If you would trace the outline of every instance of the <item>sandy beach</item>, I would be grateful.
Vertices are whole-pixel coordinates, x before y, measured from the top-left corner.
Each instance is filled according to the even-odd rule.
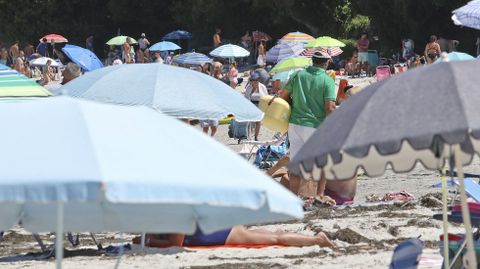
[[[232,249],[226,248],[200,249],[178,248],[141,250],[137,244],[121,258],[120,268],[297,268],[386,268],[390,262],[393,249],[397,244],[409,238],[420,236],[425,245],[420,268],[438,268],[442,260],[436,242],[442,231],[442,222],[431,219],[433,214],[440,212],[440,190],[430,186],[440,181],[438,174],[419,166],[408,174],[395,174],[389,169],[383,177],[371,178],[359,174],[357,202],[364,202],[367,195],[374,195],[381,197],[390,192],[408,191],[416,198],[412,201],[405,203],[394,203],[356,207],[336,208],[320,208],[306,212],[305,219],[252,227],[274,231],[280,229],[291,232],[313,235],[321,231],[326,233],[337,245],[333,248],[307,247],[271,247],[259,249]],[[54,258],[46,260],[39,259],[40,251],[31,234],[19,227],[6,232],[4,240],[0,244],[0,262],[1,268],[11,269],[16,268],[53,268]],[[95,246],[87,233],[82,233],[80,237],[80,247],[73,248],[65,241],[68,250],[63,268],[113,268],[117,260],[117,256],[96,251]],[[97,239],[105,246],[122,242],[130,243],[135,234],[107,233],[97,234]],[[221,125],[215,139],[238,153],[243,146],[227,136],[228,125]],[[476,158],[474,163],[465,169],[474,174],[480,172],[480,161]],[[260,139],[267,140],[274,136],[272,132],[262,128]],[[53,244],[54,234],[41,234],[42,239],[48,244]],[[352,81],[354,85],[369,85],[370,79],[357,79]],[[450,226],[450,232],[459,232],[463,230],[461,226]]]

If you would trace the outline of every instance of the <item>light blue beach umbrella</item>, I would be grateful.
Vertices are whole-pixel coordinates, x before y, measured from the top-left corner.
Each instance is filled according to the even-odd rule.
[[[11,69],[11,68],[5,65],[0,63],[0,70],[7,70]]]
[[[299,70],[301,69],[294,69],[292,70],[275,73],[272,78],[272,80],[279,80],[280,82],[280,88],[283,88],[287,83],[293,74],[295,74]]]
[[[181,47],[176,44],[172,42],[166,41],[161,41],[163,42],[159,42],[153,45],[148,49],[151,51],[172,51],[181,49]]]
[[[473,0],[475,1],[471,1],[466,5],[461,7],[453,11],[452,19],[455,24],[458,25],[480,30],[480,0]]]
[[[285,59],[298,56],[299,54],[303,52],[304,48],[303,49],[303,44],[298,43],[294,43],[280,42],[269,50],[266,54],[266,61],[269,63],[277,63]]]
[[[303,217],[302,203],[296,196],[255,168],[241,157],[196,129],[181,122],[145,107],[129,107],[103,104],[64,97],[57,97],[18,103],[1,103],[0,121],[4,127],[0,133],[0,209],[0,230],[5,230],[20,222],[30,232],[56,231],[58,235],[66,231],[112,231],[192,234],[198,226],[203,232],[208,233],[237,225],[286,220]],[[60,236],[57,241],[57,258],[61,260],[62,240]]]
[[[173,58],[173,62],[184,65],[202,65],[206,63],[211,63],[212,59],[205,55],[201,53],[191,52],[183,54],[177,56]]]
[[[445,55],[447,56],[443,57],[443,56],[438,58],[435,62],[438,63],[438,62],[451,61],[462,61],[475,60],[475,57],[472,56],[466,53],[458,52],[452,52]]]
[[[239,46],[231,44],[227,44],[218,47],[212,51],[210,53],[211,56],[221,58],[237,58],[248,57],[250,54],[250,52],[243,48]]]
[[[104,65],[96,55],[91,51],[87,49],[78,46],[66,44],[62,49],[62,50],[66,55],[69,58],[75,63],[79,65],[84,71],[92,71],[103,67]]]
[[[199,119],[221,119],[231,114],[235,114],[237,121],[260,121],[263,117],[263,113],[254,105],[237,92],[232,90],[227,84],[202,73],[184,68],[154,63],[148,64],[122,65],[103,68],[86,74],[64,85],[60,90],[74,97],[83,98],[101,102],[105,102],[126,105],[143,105],[151,107],[173,117]]]

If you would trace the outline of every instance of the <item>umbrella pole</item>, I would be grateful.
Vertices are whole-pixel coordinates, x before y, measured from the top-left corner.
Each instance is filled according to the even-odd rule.
[[[146,234],[144,231],[141,235],[141,249],[142,251],[146,249],[145,248]]]
[[[64,234],[63,228],[64,222],[63,224],[64,214],[64,206],[62,201],[58,201],[57,208],[57,222],[56,241],[55,248],[56,268],[59,269],[63,268],[62,267],[63,253],[63,232]]]
[[[447,211],[448,213],[447,206],[447,179],[448,179],[445,175],[445,168],[442,168],[441,172],[442,192],[442,205],[443,225],[444,239],[443,243],[444,251],[444,268],[449,268],[450,264],[449,258],[448,237],[448,220]]]
[[[465,233],[467,244],[467,251],[463,261],[465,268],[469,269],[473,269],[477,268],[476,254],[475,253],[473,238],[471,222],[469,209],[467,203],[467,198],[465,188],[464,178],[463,165],[461,159],[461,149],[459,143],[454,146],[454,152],[455,164],[457,171],[458,179],[460,183],[460,196],[463,221],[465,228]]]

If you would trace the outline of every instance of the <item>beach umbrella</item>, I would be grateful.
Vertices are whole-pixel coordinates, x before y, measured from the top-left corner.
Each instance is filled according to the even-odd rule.
[[[292,57],[294,58],[289,58],[281,62],[274,66],[270,73],[275,73],[297,69],[312,65],[312,61],[310,58],[302,57]]]
[[[471,162],[474,155],[480,153],[480,92],[475,90],[480,81],[477,71],[480,67],[480,61],[461,61],[457,62],[444,62],[413,70],[371,85],[343,103],[341,107],[324,121],[291,162],[290,171],[307,177],[311,175],[318,180],[322,171],[329,180],[338,180],[355,177],[358,168],[362,167],[365,173],[370,176],[378,176],[384,173],[388,164],[396,172],[407,172],[412,170],[416,163],[422,163],[426,168],[438,170],[442,168],[446,160],[455,161],[461,184],[460,188],[464,222],[467,232],[468,258],[472,264],[476,264],[474,259],[472,234],[464,187],[462,166]],[[444,212],[446,212],[446,198],[444,198]]]
[[[298,56],[304,49],[302,44],[294,43],[289,43],[281,42],[276,45],[266,52],[266,61],[270,63],[277,63],[285,59]]]
[[[103,67],[103,64],[97,56],[91,51],[87,49],[78,46],[70,45],[66,45],[62,50],[68,58],[69,58],[75,63],[79,65],[83,70],[88,71],[92,71]]]
[[[250,52],[243,48],[239,46],[231,44],[227,44],[218,47],[212,51],[210,53],[211,56],[221,58],[235,58],[248,57],[250,54]]]
[[[64,85],[60,90],[74,97],[89,99],[96,101],[127,105],[143,105],[151,107],[173,117],[182,118],[207,119],[221,119],[233,113],[238,121],[260,121],[263,117],[263,113],[254,105],[237,92],[232,90],[228,85],[212,77],[196,71],[174,66],[152,63],[149,64],[121,65],[103,68],[86,74]]]
[[[125,42],[126,44],[127,39],[129,39],[129,43],[132,44],[136,44],[137,42],[134,38],[126,36],[117,36],[112,38],[105,44],[110,45],[117,45],[119,46],[124,44]]]
[[[272,40],[271,36],[263,32],[259,31],[255,31],[252,33],[253,41],[257,42],[264,41],[270,41]]]
[[[56,34],[48,34],[41,38],[39,41],[43,41],[43,39],[47,39],[47,43],[65,43],[69,41],[64,37],[62,35]]]
[[[475,29],[480,30],[480,0],[473,0],[475,1],[471,1],[466,5],[461,7],[453,11],[452,19],[455,24],[461,26],[463,26]]]
[[[6,70],[0,70],[0,99],[11,97],[47,97],[53,95],[41,86],[30,79],[14,70],[8,69]]]
[[[192,38],[192,34],[186,31],[182,30],[177,30],[172,32],[171,32],[163,36],[162,40],[177,40],[186,39],[190,39]]]
[[[58,63],[58,62],[51,58],[47,57],[41,57],[34,59],[29,62],[31,66],[45,66],[49,60],[51,62],[51,66],[54,67],[58,67],[62,65]]]
[[[328,36],[323,36],[311,41],[305,45],[305,48],[313,48],[320,47],[324,48],[339,47],[345,47],[346,45],[342,42],[336,39],[332,38]]]
[[[475,57],[472,56],[466,53],[458,52],[451,52],[447,54],[445,52],[445,56],[444,57],[442,52],[442,57],[440,57],[435,61],[436,63],[440,62],[451,61],[462,61],[475,60]]]
[[[309,48],[304,50],[300,55],[300,56],[304,56],[310,58],[312,58],[314,53],[318,51],[322,52],[327,53],[332,57],[335,57],[341,55],[343,52],[344,51],[337,47],[334,47],[330,48]]]
[[[306,44],[311,41],[315,39],[315,38],[309,35],[302,32],[296,31],[297,32],[292,32],[287,34],[283,36],[280,40],[282,42],[299,43]]]
[[[182,48],[176,44],[172,42],[164,41],[160,42],[159,42],[153,45],[148,49],[151,51],[170,51],[179,50]]]
[[[186,124],[145,107],[129,107],[103,104],[64,97],[58,97],[19,103],[5,103],[0,110],[0,121],[3,127],[0,133],[0,162],[2,166],[0,173],[0,229],[9,229],[20,221],[27,230],[34,232],[56,231],[60,235],[65,231],[87,231],[91,232],[110,231],[193,234],[197,227],[207,234],[236,225],[303,218],[302,202],[281,185],[274,181],[231,150]],[[62,258],[62,237],[57,236],[57,260]]]
[[[11,69],[11,68],[5,65],[0,63],[0,70],[7,70]]]
[[[187,53],[186,53],[179,55],[178,55],[173,58],[173,62],[184,65],[202,65],[206,63],[211,63],[212,59],[205,55],[201,53],[191,52]]]

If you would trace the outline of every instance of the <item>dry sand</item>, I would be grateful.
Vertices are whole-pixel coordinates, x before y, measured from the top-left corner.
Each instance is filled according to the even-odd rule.
[[[337,209],[325,208],[308,212],[303,220],[257,226],[256,227],[274,231],[278,229],[312,235],[321,231],[327,233],[337,246],[333,248],[307,247],[273,247],[261,249],[219,249],[199,250],[175,248],[167,249],[148,249],[142,252],[137,245],[123,256],[119,268],[281,268],[387,268],[395,245],[408,238],[420,236],[425,243],[423,258],[420,268],[438,268],[441,261],[436,244],[437,237],[442,233],[441,222],[431,219],[434,213],[440,212],[440,208],[430,205],[424,206],[419,198],[429,193],[438,193],[439,189],[430,188],[432,184],[439,181],[438,174],[417,166],[413,171],[407,174],[396,174],[389,170],[383,177],[375,178],[359,177],[357,201],[364,201],[366,195],[374,194],[380,197],[389,192],[406,190],[418,198],[408,204],[395,204],[366,207]],[[39,249],[35,244],[31,235],[19,227],[7,232],[4,242],[0,242],[0,266],[5,269],[18,268],[53,268],[55,259],[43,260],[36,260],[33,255],[24,255],[30,252],[39,253]],[[113,268],[116,262],[116,256],[99,253],[94,250],[95,246],[87,234],[82,234],[80,249],[69,248],[68,256],[64,261],[64,268]],[[128,242],[135,235],[129,234],[106,233],[97,235],[104,246],[120,242]],[[221,126],[215,138],[237,152],[241,149],[241,145],[227,136],[227,126]],[[480,161],[476,158],[474,163],[465,169],[474,174],[480,172]],[[53,243],[54,238],[53,234],[41,234],[42,238],[49,244]],[[273,133],[262,129],[261,140],[271,139]],[[450,226],[450,232],[462,232],[462,226]],[[354,81],[354,84],[369,84],[368,78]]]

